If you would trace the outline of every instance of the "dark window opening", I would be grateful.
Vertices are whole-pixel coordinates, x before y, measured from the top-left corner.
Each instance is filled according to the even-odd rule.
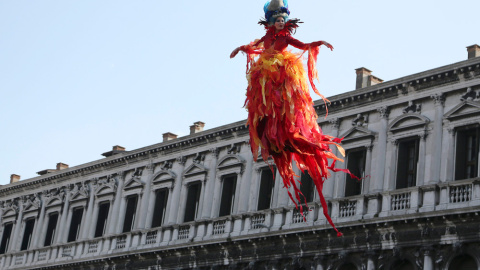
[[[343,265],[338,269],[341,270],[357,270],[357,268],[354,264],[350,263],[347,263]]]
[[[480,128],[471,128],[469,129],[458,130],[457,134],[456,153],[456,158],[455,162],[456,166],[455,171],[455,180],[474,178],[478,176],[478,165],[479,143],[479,133]]]
[[[5,223],[4,226],[1,244],[0,245],[0,254],[5,254],[8,250],[8,246],[10,242],[11,235],[13,226],[13,223]]]
[[[99,208],[98,212],[96,228],[94,237],[100,237],[104,235],[106,228],[106,227],[108,216],[110,206],[110,202],[103,202],[99,204]]]
[[[408,140],[400,141],[398,148],[397,174],[396,183],[396,189],[400,189],[405,188],[416,186],[417,165],[418,161],[419,149],[419,139],[412,139]]]
[[[136,214],[138,195],[134,195],[136,196],[131,196],[127,198],[127,203],[125,217],[123,227],[123,233],[132,231],[134,225]]]
[[[201,184],[202,183],[198,182],[189,185],[188,188],[186,205],[184,217],[184,222],[187,222],[195,220],[198,211],[199,203],[201,188]]]
[[[412,263],[407,260],[403,259],[405,260],[400,260],[395,262],[392,267],[391,269],[394,270],[413,270],[415,269]]]
[[[164,222],[165,217],[166,213],[168,197],[168,189],[161,189],[156,191],[156,195],[155,204],[152,223],[152,228],[157,227],[161,227]]]
[[[276,169],[272,171],[270,168],[262,169],[261,173],[260,186],[258,199],[257,210],[260,210],[269,209],[271,206],[273,196],[274,182],[274,174],[276,173]]]
[[[32,238],[34,226],[35,224],[35,220],[36,219],[32,218],[25,221],[25,227],[20,251],[26,250],[29,248]]]
[[[354,175],[360,178],[364,176],[366,160],[366,149],[358,149],[356,150],[352,150],[347,152],[347,169]],[[362,181],[357,180],[350,177],[350,175],[346,174],[345,193],[345,197],[351,196],[360,195],[362,191]]]
[[[306,204],[313,201],[315,188],[313,180],[306,170],[305,172],[301,174],[301,179],[300,190],[304,196],[300,196],[300,204],[306,206]]]
[[[234,205],[236,187],[237,177],[236,175],[228,175],[230,176],[225,176],[223,179],[223,185],[221,199],[220,207],[219,216],[224,216],[229,215],[232,213]]]
[[[448,269],[451,270],[455,270],[459,269],[466,270],[477,270],[478,268],[477,264],[474,259],[470,256],[465,254],[456,257],[452,260]]]
[[[84,208],[77,208],[73,210],[72,215],[69,232],[68,237],[68,242],[72,242],[77,240],[79,236],[82,219],[84,210],[82,209]]]
[[[44,246],[50,246],[53,242],[55,235],[58,219],[58,213],[51,213],[49,216],[47,228],[46,235],[44,242]]]

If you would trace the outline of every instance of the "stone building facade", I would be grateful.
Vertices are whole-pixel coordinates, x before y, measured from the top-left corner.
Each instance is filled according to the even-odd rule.
[[[344,236],[338,237],[326,221],[310,179],[299,171],[308,212],[305,220],[289,199],[279,180],[279,175],[268,167],[269,160],[254,161],[249,149],[247,129],[242,121],[204,131],[202,121],[191,126],[191,135],[179,138],[168,132],[161,143],[130,151],[118,146],[103,154],[105,158],[70,168],[60,162],[55,170],[42,170],[37,177],[20,181],[19,176],[12,175],[11,183],[0,188],[0,269],[326,269],[339,270],[358,269],[480,269],[480,172],[479,159],[480,127],[480,46],[469,46],[467,60],[386,82],[373,76],[367,68],[357,68],[357,90],[330,97],[329,115],[325,119],[325,106],[321,100],[315,103],[323,133],[344,138],[345,162],[339,165],[365,177],[362,182],[353,181],[342,173],[332,173],[324,188],[329,213]]]

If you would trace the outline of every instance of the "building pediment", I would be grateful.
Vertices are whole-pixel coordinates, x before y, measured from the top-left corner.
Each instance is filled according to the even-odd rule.
[[[340,138],[343,138],[342,143],[346,143],[354,141],[356,141],[364,139],[373,139],[377,133],[363,127],[355,126],[354,126],[341,135]]]
[[[89,190],[85,183],[80,183],[82,184],[76,184],[70,192],[71,192],[70,199],[71,201],[75,201],[79,200],[88,199],[89,195]]]
[[[198,163],[192,163],[184,172],[184,177],[186,178],[208,173],[208,169],[204,166]]]
[[[95,196],[100,196],[115,193],[117,186],[117,185],[116,181],[114,177],[109,177],[106,179],[101,179],[94,183]]]
[[[388,128],[390,132],[394,132],[393,133],[406,130],[421,128],[425,128],[426,126],[430,121],[428,118],[420,114],[416,113],[406,113],[394,119]]]
[[[468,117],[479,115],[480,115],[480,103],[478,102],[466,100],[456,106],[446,113],[445,112],[444,118],[450,121],[453,121],[457,119],[462,119]]]
[[[153,175],[153,183],[158,183],[168,181],[173,181],[175,180],[177,176],[173,171],[169,170],[162,170]]]
[[[221,170],[229,168],[238,166],[242,167],[245,165],[246,161],[245,159],[238,155],[233,154],[229,154],[221,158],[218,162],[217,169]]]

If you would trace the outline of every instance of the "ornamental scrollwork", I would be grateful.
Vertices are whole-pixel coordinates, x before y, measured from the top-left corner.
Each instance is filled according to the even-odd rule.
[[[352,126],[356,126],[360,127],[367,126],[368,122],[368,118],[367,115],[360,114],[356,114],[358,115],[352,120]]]
[[[407,106],[403,108],[402,112],[404,113],[402,114],[411,113],[421,113],[421,104],[414,104],[413,101],[409,101]]]
[[[41,201],[39,195],[40,194],[31,194],[33,195],[25,196],[23,199],[23,205],[24,209],[26,209],[30,207],[35,207],[33,208],[37,209],[41,207]]]
[[[390,112],[390,111],[389,107],[385,106],[383,106],[378,108],[377,109],[378,113],[379,112],[381,118],[388,118],[388,116]]]
[[[473,91],[471,87],[468,87],[466,93],[463,94],[460,99],[462,101],[478,101],[480,98],[480,93],[478,93],[475,91]]]

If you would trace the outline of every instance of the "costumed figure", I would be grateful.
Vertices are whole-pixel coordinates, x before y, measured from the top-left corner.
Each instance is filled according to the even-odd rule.
[[[303,173],[307,171],[313,180],[320,198],[324,214],[330,224],[337,232],[338,237],[342,235],[335,227],[328,213],[327,203],[322,193],[323,183],[329,176],[329,171],[342,171],[350,173],[348,170],[335,168],[335,161],[344,161],[336,156],[331,152],[330,146],[336,146],[343,156],[345,151],[338,145],[342,140],[323,134],[316,121],[317,115],[313,107],[313,101],[309,94],[308,79],[315,93],[319,95],[324,101],[329,102],[318,91],[313,83],[313,79],[317,78],[316,61],[320,46],[324,45],[332,50],[333,46],[323,40],[311,43],[304,43],[292,37],[292,34],[301,22],[297,19],[288,19],[289,12],[287,0],[272,0],[264,5],[265,17],[259,24],[264,25],[267,32],[261,39],[235,49],[229,57],[234,58],[239,51],[247,53],[247,75],[248,85],[245,104],[248,114],[247,124],[249,128],[251,150],[255,161],[260,148],[262,157],[266,161],[271,155],[290,197],[303,215],[303,209],[302,204],[298,205],[303,195],[295,182],[295,174],[292,167],[292,159]],[[304,70],[302,60],[302,54],[308,51],[308,75]],[[287,49],[288,45],[301,49],[303,53],[293,53]],[[289,187],[293,188],[295,199],[289,191]],[[329,166],[329,159],[333,160]],[[352,175],[354,179],[358,178]]]

